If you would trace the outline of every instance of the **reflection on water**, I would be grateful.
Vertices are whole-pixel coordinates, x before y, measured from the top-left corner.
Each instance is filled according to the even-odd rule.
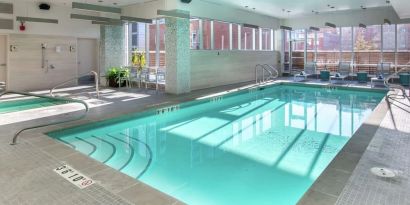
[[[383,97],[382,93],[339,91],[288,86],[279,86],[261,91],[224,98],[217,102],[185,106],[181,110],[163,115],[149,116],[86,130],[73,132],[67,131],[52,134],[76,149],[131,176],[136,177],[141,173],[151,156],[145,146],[137,140],[147,143],[153,152],[152,163],[147,171],[138,179],[189,204],[295,204],[345,144]]]

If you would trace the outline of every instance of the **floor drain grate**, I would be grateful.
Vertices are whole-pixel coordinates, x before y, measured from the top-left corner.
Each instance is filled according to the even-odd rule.
[[[371,171],[374,175],[385,178],[393,178],[397,175],[396,174],[395,172],[391,170],[386,168],[381,168],[375,167],[371,169]]]

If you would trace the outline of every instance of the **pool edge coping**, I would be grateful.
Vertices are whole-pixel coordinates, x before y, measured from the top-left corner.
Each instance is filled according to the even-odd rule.
[[[325,204],[335,204],[346,186],[364,153],[367,149],[373,138],[380,127],[381,124],[388,112],[388,104],[386,101],[386,97],[384,97],[371,114],[362,124],[343,148],[335,157],[307,191],[304,194],[297,204],[300,205],[314,205],[318,204],[318,200],[322,200],[326,202]],[[335,186],[339,186],[339,190],[330,190],[328,185]],[[346,163],[350,165],[346,167]]]

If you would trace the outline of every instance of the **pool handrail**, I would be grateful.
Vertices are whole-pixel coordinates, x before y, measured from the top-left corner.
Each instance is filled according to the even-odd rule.
[[[55,89],[67,84],[68,83],[73,82],[71,81],[77,80],[82,77],[84,77],[90,74],[93,74],[95,79],[95,85],[97,97],[98,98],[100,97],[99,90],[99,78],[98,73],[94,71],[92,71],[85,73],[81,74],[78,76],[65,81],[55,86],[51,89],[50,90],[50,96],[54,97],[54,95],[53,93]]]
[[[384,83],[384,84],[389,90],[393,90],[398,89],[402,92],[403,97],[406,97],[406,93],[405,89],[402,85],[396,84],[391,84],[390,81],[393,77],[395,77],[399,75],[399,73],[406,72],[406,71],[410,72],[410,67],[403,67],[391,75],[385,78]],[[391,94],[387,96],[389,97],[394,95],[396,94]]]
[[[47,96],[30,93],[18,91],[17,91],[8,90],[1,93],[0,92],[0,97],[7,94],[16,94],[41,98],[51,99],[53,100],[64,101],[70,103],[78,103],[84,105],[85,109],[85,112],[79,117],[71,119],[60,121],[33,126],[28,127],[21,129],[14,134],[11,145],[16,145],[18,137],[22,132],[33,129],[40,128],[52,125],[62,124],[63,123],[70,122],[82,119],[86,116],[89,111],[89,107],[85,102],[81,100],[71,99],[72,98],[57,97]]]
[[[279,73],[277,69],[270,65],[266,64],[257,64],[255,67],[255,80],[256,84],[264,83],[267,81],[275,79],[278,77],[279,77]],[[259,69],[263,70],[262,71],[262,79],[260,79],[258,72]],[[265,78],[265,72],[267,72],[269,74],[267,78]]]

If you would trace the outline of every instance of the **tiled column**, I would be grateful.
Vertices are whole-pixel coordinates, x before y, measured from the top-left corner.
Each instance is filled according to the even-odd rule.
[[[123,66],[124,62],[124,35],[124,26],[107,26],[101,25],[100,53],[100,57],[101,61],[100,64],[101,71],[101,75],[105,75],[105,72],[111,67],[116,67]]]
[[[190,78],[191,74],[190,57],[190,37],[189,39],[190,31],[190,24],[189,19],[167,17],[165,18],[166,30],[165,36],[166,58],[166,92],[173,94],[180,94],[187,93],[191,91],[191,85]]]

